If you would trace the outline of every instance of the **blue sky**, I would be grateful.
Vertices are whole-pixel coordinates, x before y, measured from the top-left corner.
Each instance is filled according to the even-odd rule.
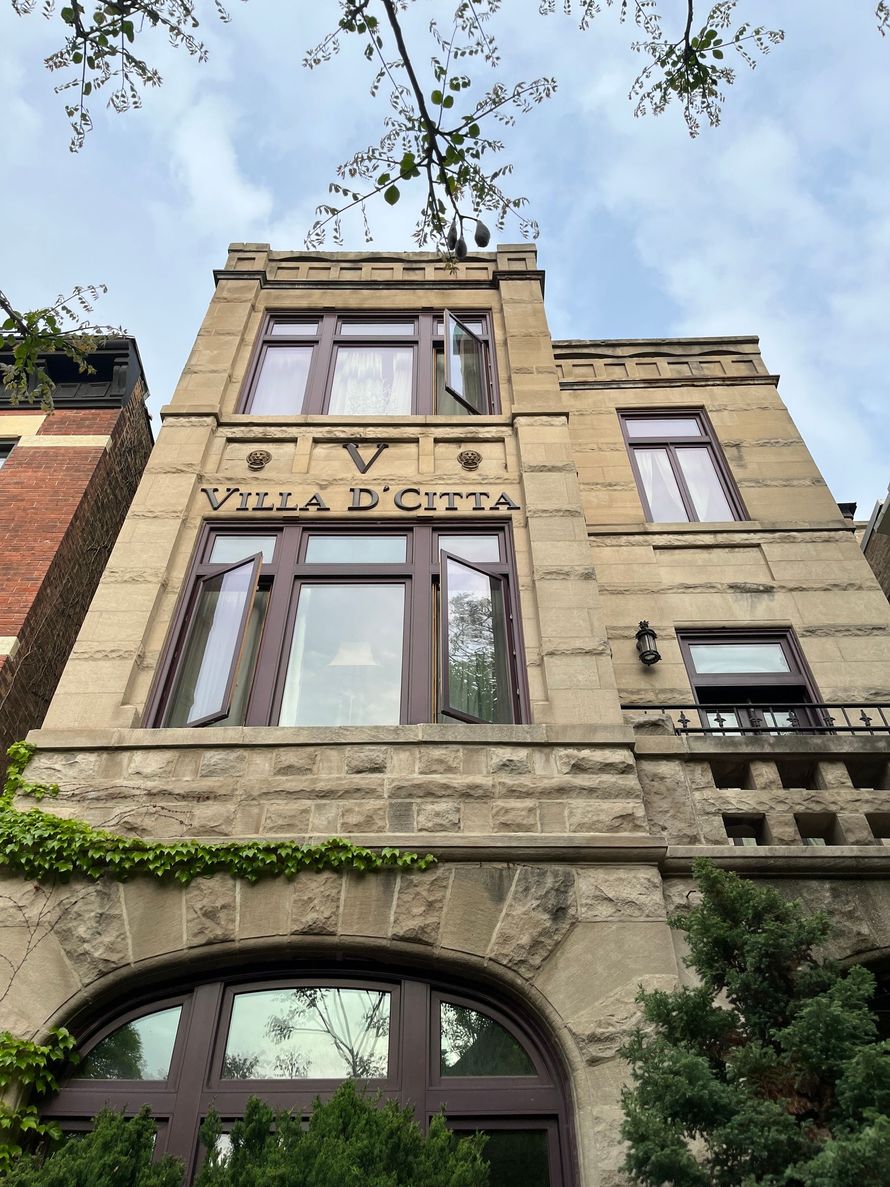
[[[885,356],[890,308],[890,39],[877,35],[869,0],[835,4],[744,0],[744,11],[786,29],[786,42],[730,88],[722,125],[690,141],[679,111],[636,120],[626,95],[641,60],[628,49],[634,34],[608,8],[583,35],[565,17],[540,18],[536,0],[505,0],[497,28],[505,80],[556,74],[560,91],[505,135],[515,169],[512,191],[526,196],[541,227],[538,259],[547,272],[547,314],[555,337],[624,337],[758,333],[768,367],[781,375],[780,390],[837,499],[857,499],[865,517],[889,480],[890,404]],[[212,291],[211,268],[222,265],[230,240],[267,241],[279,249],[298,248],[339,161],[376,138],[386,103],[368,101],[366,67],[356,50],[310,74],[300,66],[304,52],[336,18],[334,0],[233,0],[233,21],[223,27],[207,12],[202,31],[212,57],[202,66],[158,37],[144,48],[166,79],[138,111],[119,116],[94,103],[95,129],[78,155],[69,154],[67,119],[41,59],[59,44],[58,26],[35,13],[22,19],[0,0],[0,109],[5,113],[0,286],[21,306],[39,305],[77,283],[105,282],[111,290],[96,308],[97,320],[123,325],[138,338],[156,410],[169,400]],[[382,250],[411,249],[411,189],[397,208],[371,211],[376,246]],[[363,248],[359,221],[346,225],[346,248]],[[420,0],[417,18],[449,8],[436,0]],[[662,0],[665,14],[678,8],[676,0]]]

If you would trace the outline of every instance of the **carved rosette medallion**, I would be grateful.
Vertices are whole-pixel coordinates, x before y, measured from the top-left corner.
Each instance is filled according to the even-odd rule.
[[[247,456],[247,464],[249,469],[253,471],[258,471],[263,469],[273,457],[268,450],[262,449],[257,449],[249,452]]]
[[[482,456],[477,450],[467,449],[458,453],[457,460],[464,469],[469,470],[476,470],[482,461]]]

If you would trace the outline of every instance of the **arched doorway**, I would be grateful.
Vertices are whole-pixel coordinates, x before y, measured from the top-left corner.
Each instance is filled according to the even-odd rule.
[[[344,1078],[354,1078],[385,1098],[412,1105],[421,1126],[442,1109],[455,1132],[487,1132],[486,1156],[492,1165],[491,1187],[570,1187],[575,1182],[563,1072],[538,1021],[499,991],[495,995],[464,983],[361,966],[316,962],[312,966],[219,976],[137,1001],[82,1036],[82,1062],[45,1111],[68,1131],[82,1130],[105,1104],[133,1114],[147,1103],[159,1125],[157,1149],[183,1159],[190,1180],[201,1157],[199,1126],[212,1107],[221,1115],[224,1129],[242,1114],[249,1098],[256,1095],[275,1108],[309,1114],[314,1098],[330,1095]]]

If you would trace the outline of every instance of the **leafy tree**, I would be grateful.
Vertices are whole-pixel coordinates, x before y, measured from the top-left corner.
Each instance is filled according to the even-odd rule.
[[[825,915],[805,915],[799,903],[699,860],[693,870],[703,897],[701,904],[670,922],[688,937],[689,961],[701,984],[671,992],[640,992],[645,1021],[622,1050],[630,1065],[633,1084],[624,1091],[623,1135],[628,1144],[626,1167],[637,1183],[659,1187],[888,1187],[890,1177],[890,1042],[881,1042],[869,1004],[875,988],[873,974],[858,965],[846,970],[815,955],[831,928]]]
[[[136,1118],[128,1119],[110,1109],[100,1113],[92,1130],[81,1137],[70,1138],[45,1160],[38,1156],[31,1156],[16,1163],[3,1180],[4,1187],[182,1187],[183,1169],[180,1163],[168,1157],[156,1162],[152,1161],[156,1129],[146,1107]]]
[[[307,1130],[303,1129],[299,1115],[277,1114],[255,1097],[249,1101],[244,1118],[232,1127],[230,1151],[223,1152],[219,1147],[220,1120],[212,1113],[201,1132],[209,1151],[195,1187],[396,1187],[488,1187],[488,1167],[482,1155],[484,1136],[461,1139],[449,1131],[440,1115],[432,1120],[428,1135],[422,1134],[410,1109],[401,1110],[394,1101],[381,1106],[358,1094],[351,1080],[344,1083],[327,1103],[316,1101]]]
[[[340,166],[330,188],[335,201],[322,204],[306,239],[310,247],[322,246],[328,233],[340,244],[343,213],[360,209],[368,241],[372,237],[365,212],[368,202],[380,194],[391,205],[399,201],[406,186],[416,181],[420,194],[415,240],[419,246],[434,244],[450,258],[464,258],[469,232],[480,249],[491,237],[482,214],[502,230],[508,217],[517,217],[522,234],[536,236],[537,224],[525,212],[526,199],[504,192],[513,164],[492,162],[504,148],[496,129],[554,94],[557,80],[549,76],[517,82],[480,82],[476,65],[499,69],[501,62],[493,28],[503,0],[443,0],[428,28],[432,39],[428,66],[409,19],[419,0],[329,0],[332,27],[322,41],[306,53],[303,64],[312,70],[332,60],[346,42],[358,40],[369,65],[371,97],[385,96],[388,106],[379,142],[354,154]],[[676,100],[692,136],[698,133],[702,122],[719,123],[725,89],[734,81],[736,65],[754,66],[757,58],[781,42],[783,34],[743,18],[752,0],[723,0],[667,6],[669,17],[664,17],[658,0],[538,0],[538,11],[545,17],[561,12],[585,31],[594,25],[604,6],[635,27],[639,38],[632,44],[645,62],[629,93],[637,115],[661,113]],[[161,74],[141,54],[153,29],[202,62],[208,52],[195,33],[208,9],[226,22],[230,15],[217,0],[43,0],[39,11],[63,27],[63,43],[44,63],[63,79],[55,89],[66,94],[65,109],[72,126],[71,150],[79,150],[92,126],[90,103],[97,94],[108,95],[108,106],[119,112],[141,106],[143,92],[161,85]],[[83,364],[100,328],[90,321],[90,301],[102,287],[81,290],[47,308],[23,313],[0,291],[0,347],[15,352],[3,378],[14,402],[24,397],[51,400],[52,385],[39,363],[40,355],[60,348]],[[869,0],[882,35],[890,26],[890,0]],[[37,0],[10,0],[14,10],[24,17],[37,9]],[[514,19],[518,0],[504,7]]]

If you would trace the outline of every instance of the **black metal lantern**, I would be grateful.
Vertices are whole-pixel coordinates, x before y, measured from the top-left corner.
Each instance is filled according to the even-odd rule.
[[[660,661],[661,656],[656,647],[657,635],[646,619],[639,622],[639,628],[636,634],[636,644],[640,660],[644,665],[649,666],[653,665]]]

